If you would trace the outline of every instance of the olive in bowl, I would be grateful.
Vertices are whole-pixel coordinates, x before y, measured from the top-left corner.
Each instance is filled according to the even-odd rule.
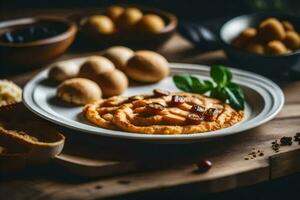
[[[287,72],[300,61],[300,51],[297,44],[298,39],[294,32],[300,33],[300,18],[294,16],[275,13],[256,13],[254,14],[243,15],[232,19],[228,21],[221,27],[219,37],[228,58],[235,64],[242,68],[253,71],[272,77],[276,78]],[[294,30],[287,30],[292,28]]]
[[[40,17],[24,18],[5,21],[0,23],[0,54],[1,62],[10,65],[20,67],[36,67],[49,62],[56,58],[65,52],[67,48],[71,45],[75,38],[77,29],[75,24],[66,19],[57,17],[45,17]]]

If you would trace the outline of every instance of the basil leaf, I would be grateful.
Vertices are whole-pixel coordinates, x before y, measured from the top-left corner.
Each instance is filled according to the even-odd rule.
[[[210,95],[210,97],[216,98],[226,103],[226,102],[228,98],[228,96],[224,88],[216,87],[212,89]]]
[[[192,92],[198,93],[202,94],[205,93],[213,88],[213,83],[211,81],[207,80],[203,80],[196,77],[191,76],[192,84],[191,88]]]
[[[190,76],[186,74],[181,74],[183,75],[174,75],[173,78],[173,82],[175,83],[176,87],[184,91],[190,92],[191,91],[191,87],[193,83],[192,84],[192,80]]]
[[[240,91],[239,93],[238,89],[231,88],[231,89],[228,87],[223,88],[225,89],[228,99],[230,105],[234,108],[238,110],[243,110],[244,108],[244,99],[241,95],[240,97]]]
[[[232,75],[230,71],[225,67],[221,65],[213,65],[211,66],[210,75],[217,84],[222,87],[224,86],[231,81],[232,77]]]
[[[244,95],[243,91],[240,86],[234,83],[230,83],[227,85],[231,90],[235,90],[236,93],[238,93],[239,97],[243,99],[245,98]]]

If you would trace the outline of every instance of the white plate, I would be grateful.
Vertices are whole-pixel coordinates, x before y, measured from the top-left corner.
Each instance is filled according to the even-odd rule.
[[[105,129],[97,127],[85,120],[81,113],[83,107],[77,106],[73,106],[66,104],[55,98],[56,86],[47,79],[48,69],[43,71],[33,78],[25,87],[23,93],[23,99],[25,106],[38,115],[50,121],[63,126],[86,133],[90,133],[103,136],[131,139],[166,142],[189,142],[225,136],[241,132],[258,126],[272,119],[281,109],[284,103],[284,95],[280,88],[274,83],[266,78],[256,74],[240,70],[230,69],[234,75],[234,81],[243,87],[246,97],[246,110],[245,108],[246,117],[243,121],[231,127],[220,130],[203,133],[183,135],[151,135],[125,132],[121,131]],[[153,89],[158,88],[173,91],[178,90],[172,81],[172,77],[170,76],[158,83],[147,85],[130,86],[124,94],[126,96],[140,94],[151,93]],[[178,73],[187,73],[199,76],[204,79],[209,79],[209,67],[201,65],[177,63],[171,63],[171,75]],[[82,63],[87,58],[77,58],[65,62],[74,62],[78,64]]]

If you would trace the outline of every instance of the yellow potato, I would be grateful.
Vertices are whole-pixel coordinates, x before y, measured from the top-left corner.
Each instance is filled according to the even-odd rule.
[[[115,30],[115,26],[113,22],[109,17],[102,15],[95,15],[90,17],[89,17],[85,25],[85,26],[88,30],[89,31],[96,33],[105,34],[110,34],[114,32]]]
[[[251,28],[246,28],[245,30],[241,32],[239,36],[235,39],[234,40],[232,44],[234,44],[232,45],[238,48],[243,48],[245,47],[254,40],[255,40],[257,34],[257,30],[255,28],[249,27]]]
[[[134,30],[136,24],[140,21],[143,16],[143,13],[137,8],[126,8],[125,10],[117,20],[118,28],[123,31],[130,31]]]
[[[295,50],[299,48],[300,46],[300,38],[298,33],[294,31],[288,31],[286,32],[286,36],[283,41],[283,42],[286,46],[292,50]]]
[[[268,42],[265,48],[267,54],[277,55],[287,53],[288,51],[288,50],[282,42],[277,40],[273,40],[273,41]]]
[[[114,21],[115,21],[121,16],[125,9],[123,7],[114,5],[112,6],[111,6],[108,8],[107,9],[105,12],[106,15]]]
[[[141,32],[150,33],[158,33],[162,31],[164,29],[165,25],[164,21],[163,20],[160,16],[153,14],[146,14],[148,15],[144,15],[141,20],[140,20],[138,25]]]
[[[264,46],[262,44],[256,43],[251,43],[253,44],[249,44],[246,49],[247,51],[253,53],[258,54],[262,54],[260,55],[264,54]]]
[[[293,31],[294,29],[294,27],[292,23],[288,21],[283,21],[281,22],[283,26],[286,31]]]
[[[258,30],[258,35],[261,40],[265,42],[268,42],[274,40],[283,40],[285,36],[285,31],[283,25],[275,18],[269,18],[260,23]]]

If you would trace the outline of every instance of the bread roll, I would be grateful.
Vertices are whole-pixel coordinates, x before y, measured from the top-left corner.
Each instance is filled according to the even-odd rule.
[[[167,76],[168,76],[170,70],[169,69],[169,64],[167,60],[162,56],[152,51],[137,51],[132,58],[128,60],[125,70],[125,72],[131,79],[142,82],[156,82],[161,80]]]
[[[99,87],[96,83],[90,80],[82,78],[74,78],[65,81],[58,86],[57,91],[57,97],[66,102],[71,103],[78,105],[84,105],[98,100],[101,99],[102,95],[101,89]]]
[[[102,90],[104,98],[122,94],[128,87],[128,80],[126,76],[122,71],[115,69],[115,70],[107,72],[102,73],[97,75],[96,81]]]
[[[134,52],[134,51],[126,47],[120,46],[113,46],[104,51],[102,55],[103,56],[107,58],[114,63],[115,66],[119,69],[123,71],[125,67],[128,60],[133,56]]]
[[[73,78],[77,76],[78,76],[79,69],[79,65],[78,65],[73,62],[58,62],[57,64],[50,68],[49,73],[48,75],[50,79],[61,82],[68,79]]]
[[[104,57],[100,56],[90,56],[81,66],[79,72],[79,76],[85,78],[94,80],[98,73],[99,74],[100,74],[105,72],[114,70],[115,68],[114,64],[108,59]]]

